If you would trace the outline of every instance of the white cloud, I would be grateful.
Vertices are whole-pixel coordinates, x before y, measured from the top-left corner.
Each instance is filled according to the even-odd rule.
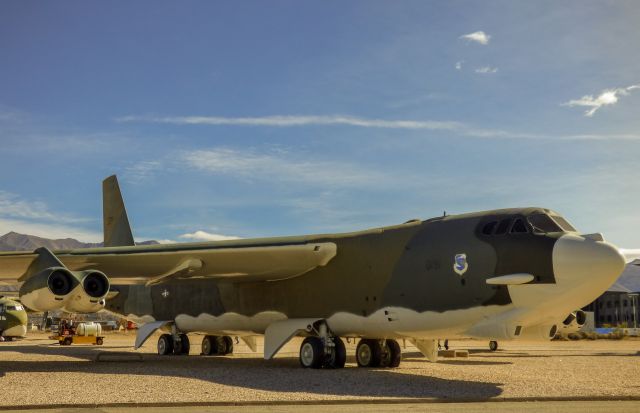
[[[498,68],[487,66],[483,66],[485,67],[480,67],[475,69],[475,72],[481,74],[492,74],[497,72],[498,70]]]
[[[200,230],[199,230],[192,233],[188,233],[180,235],[179,238],[184,239],[196,241],[216,241],[233,240],[240,239],[240,237],[233,236],[229,236],[218,234],[210,233]]]
[[[117,118],[116,122],[138,122],[161,123],[184,125],[221,125],[285,127],[319,125],[343,125],[372,128],[408,129],[447,130],[456,129],[461,125],[457,122],[441,121],[430,121],[388,120],[364,118],[343,115],[321,116],[314,115],[306,116],[288,115],[286,116],[246,117],[191,116],[165,117],[143,116],[128,116]]]
[[[461,70],[462,68],[462,64],[463,66],[464,61],[458,61],[457,63],[456,61],[455,68],[457,70]]]
[[[277,153],[259,153],[249,150],[242,151],[228,148],[215,148],[207,150],[197,150],[184,152],[180,159],[185,163],[193,168],[217,175],[232,175],[252,180],[266,180],[278,182],[301,183],[308,185],[347,187],[359,187],[373,185],[389,181],[389,176],[367,169],[362,169],[352,164],[332,161],[301,160],[301,154],[290,155],[285,150]]]
[[[487,34],[482,31],[477,31],[472,33],[471,33],[460,36],[460,39],[476,42],[482,45],[486,45],[489,43],[491,36]]]
[[[586,95],[579,99],[571,100],[561,105],[570,107],[579,106],[588,107],[589,109],[585,112],[585,116],[592,117],[598,109],[599,109],[603,106],[616,104],[619,100],[619,96],[628,96],[630,91],[640,88],[640,85],[633,85],[628,87],[622,88],[607,89],[603,91],[596,98],[592,95]]]
[[[322,116],[306,116],[285,115],[281,116],[224,118],[220,117],[156,117],[130,116],[117,119],[122,122],[140,122],[186,124],[219,125],[282,127],[347,124],[352,126],[368,128],[376,128],[448,131],[459,136],[493,139],[540,139],[565,140],[639,140],[640,135],[634,134],[591,135],[584,134],[562,135],[545,135],[528,132],[517,132],[494,129],[485,129],[455,121],[411,120],[391,120],[345,116],[332,117]],[[136,182],[150,176],[157,170],[167,166],[165,161],[152,160],[154,161],[144,161],[127,168],[125,177],[129,177],[132,182]],[[241,169],[241,164],[249,162],[254,169],[257,163],[267,164],[277,162],[270,154],[265,158],[258,155],[247,154],[250,159],[239,159],[232,150],[230,161],[233,161],[233,170]],[[495,74],[499,69],[487,66],[476,69],[479,74]],[[624,88],[624,95],[629,91],[640,88],[640,84]],[[223,158],[227,155],[223,150],[216,150],[216,154]],[[215,159],[217,165],[224,165],[225,159]],[[193,160],[193,165],[202,169],[202,164]],[[217,172],[223,172],[223,168],[216,166]],[[434,95],[426,95],[423,99],[432,98]]]

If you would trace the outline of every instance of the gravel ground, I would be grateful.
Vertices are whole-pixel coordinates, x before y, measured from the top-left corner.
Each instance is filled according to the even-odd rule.
[[[108,334],[103,347],[80,345],[65,347],[54,344],[44,334],[35,334],[23,341],[0,344],[0,407],[32,405],[137,403],[298,401],[392,399],[480,400],[522,398],[610,397],[615,398],[640,397],[640,340],[561,341],[545,343],[500,342],[501,349],[494,353],[487,351],[487,343],[478,341],[451,341],[453,349],[470,349],[470,358],[442,359],[437,363],[429,363],[412,346],[406,345],[400,369],[358,369],[353,356],[355,349],[353,342],[347,346],[349,356],[346,368],[337,370],[307,370],[299,367],[297,354],[300,341],[296,339],[289,343],[273,361],[266,361],[242,344],[237,344],[234,355],[222,357],[200,357],[200,337],[192,336],[191,356],[160,357],[155,355],[156,338],[152,337],[140,351],[133,351],[134,334]],[[95,362],[96,355],[109,351],[107,361],[120,357],[120,361]],[[133,356],[142,353],[142,361]]]

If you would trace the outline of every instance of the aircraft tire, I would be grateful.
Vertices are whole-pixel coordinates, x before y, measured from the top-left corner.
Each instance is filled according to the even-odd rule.
[[[334,348],[331,355],[327,361],[326,359],[325,367],[334,369],[339,368],[343,368],[346,362],[346,348],[343,341],[338,337],[334,337],[333,340],[334,344]]]
[[[215,336],[214,343],[214,353],[212,354],[219,355],[223,355],[227,354],[227,341],[225,340],[223,336]]]
[[[489,343],[489,347],[490,351],[497,351],[498,347],[498,342],[496,341],[490,341]]]
[[[379,344],[377,340],[373,339],[361,339],[358,344],[356,351],[356,360],[359,367],[379,367],[382,360],[382,352]]]
[[[401,360],[401,350],[400,346],[396,340],[387,339],[385,344],[388,349],[389,353],[389,362],[388,367],[392,368],[399,367]]]
[[[158,355],[164,356],[169,355],[173,353],[173,337],[169,334],[162,334],[158,340],[157,349]]]
[[[66,337],[65,339],[64,337],[63,344],[66,345],[71,345],[73,341],[71,337]]]
[[[216,353],[216,348],[215,337],[213,336],[207,335],[203,338],[201,347],[202,349],[202,355],[210,356],[211,355],[215,355]]]
[[[299,359],[301,365],[306,368],[312,368],[317,369],[322,367],[324,359],[324,346],[321,339],[319,337],[312,336],[305,338],[300,348]]]
[[[190,342],[188,336],[185,334],[180,334],[180,340],[175,341],[174,343],[174,347],[173,351],[175,355],[188,355],[190,351]]]
[[[224,336],[223,338],[226,345],[226,350],[224,354],[224,355],[228,354],[232,354],[234,349],[233,340],[230,336]]]

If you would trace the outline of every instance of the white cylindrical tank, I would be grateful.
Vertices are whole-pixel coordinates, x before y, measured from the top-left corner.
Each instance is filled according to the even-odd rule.
[[[77,335],[82,336],[97,336],[101,335],[102,331],[102,327],[99,323],[91,322],[84,322],[78,324],[76,331]]]

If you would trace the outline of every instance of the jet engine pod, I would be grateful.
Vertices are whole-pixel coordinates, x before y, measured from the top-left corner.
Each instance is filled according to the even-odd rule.
[[[60,309],[64,306],[70,294],[79,284],[79,282],[72,272],[62,267],[50,267],[28,278],[21,287],[19,292],[21,302],[33,311],[48,311]]]
[[[105,305],[105,300],[110,288],[110,283],[107,276],[101,272],[93,270],[88,270],[74,273],[79,282],[64,305],[64,309],[69,312],[91,313],[99,311],[103,309]]]

